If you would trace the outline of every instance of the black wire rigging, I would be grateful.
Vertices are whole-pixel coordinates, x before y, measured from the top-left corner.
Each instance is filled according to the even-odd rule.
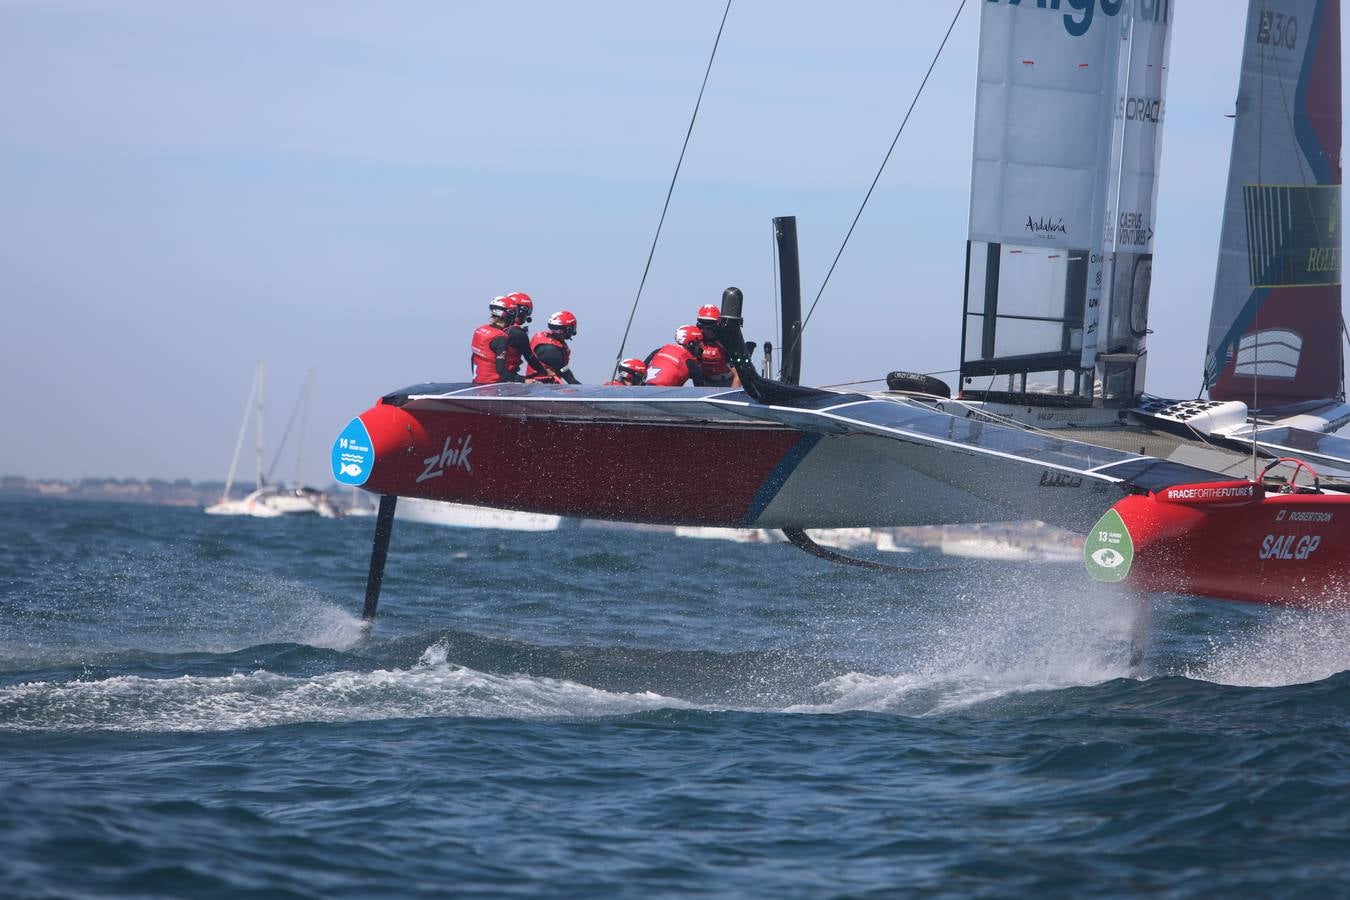
[[[935,67],[966,4],[966,0],[960,0],[958,7],[895,135],[828,271],[794,340],[794,345],[784,353],[791,353],[799,341],[817,305],[878,182]]]
[[[688,146],[723,30],[730,8],[732,0],[727,0],[726,5],[710,55],[698,96],[668,190],[649,253],[615,361],[612,377],[617,377],[618,367],[623,357],[626,343],[645,282],[649,272],[661,231],[670,203],[676,181]]]

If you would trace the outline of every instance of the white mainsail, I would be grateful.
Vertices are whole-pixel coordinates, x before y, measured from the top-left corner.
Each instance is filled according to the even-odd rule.
[[[1342,349],[1340,199],[1341,171],[1341,96],[1339,2],[1335,0],[1262,0],[1250,4],[1247,17],[1228,184],[1205,367],[1206,385],[1213,400],[1242,400],[1260,409],[1344,399]]]
[[[962,364],[963,386],[969,392],[978,376],[1010,375],[1015,393],[1046,391],[1090,401],[1099,380],[1104,396],[1130,401],[1142,387],[1142,369],[1169,37],[1170,0],[1123,0],[1066,5],[1015,0],[987,0],[982,8]]]

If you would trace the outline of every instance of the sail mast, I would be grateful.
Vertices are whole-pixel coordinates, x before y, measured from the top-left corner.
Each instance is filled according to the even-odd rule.
[[[265,363],[260,361],[258,366],[257,379],[255,446],[255,489],[261,489],[264,483],[263,472],[263,422]]]
[[[221,502],[228,501],[236,472],[243,441],[247,429],[249,412],[259,386],[259,373],[255,371],[255,376],[252,382],[241,419],[241,423],[222,495]]]

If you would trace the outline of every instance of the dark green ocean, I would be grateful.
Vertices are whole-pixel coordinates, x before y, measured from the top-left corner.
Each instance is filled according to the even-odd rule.
[[[396,524],[377,630],[363,642],[358,618],[373,520],[258,520],[208,517],[195,510],[50,500],[0,500],[0,894],[7,897],[726,896],[1350,896],[1350,614],[1290,611],[1162,596],[1148,597],[1150,641],[1142,671],[1128,660],[1138,606],[1067,565],[956,562],[916,552],[902,561],[933,571],[899,576],[839,568],[784,545],[748,545],[582,528],[538,535]]]

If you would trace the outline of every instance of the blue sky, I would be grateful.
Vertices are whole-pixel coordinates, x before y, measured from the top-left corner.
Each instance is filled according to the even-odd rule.
[[[494,294],[527,290],[543,314],[566,307],[581,319],[573,366],[584,381],[602,381],[613,362],[723,6],[722,1],[421,4],[0,0],[0,395],[6,414],[0,474],[224,478],[255,362],[268,361],[269,434],[277,436],[310,366],[316,373],[304,478],[327,484],[327,445],[349,417],[397,386],[467,377],[468,338]],[[732,283],[746,291],[749,337],[774,337],[770,218],[798,215],[806,302],[811,300],[952,15],[957,0],[834,3],[735,0],[627,349],[642,356]],[[805,336],[804,381],[820,384],[876,377],[891,369],[946,370],[957,365],[979,2],[970,1]],[[1217,248],[1245,3],[1189,0],[1175,6],[1154,270],[1148,390],[1194,397],[1200,377]]]

